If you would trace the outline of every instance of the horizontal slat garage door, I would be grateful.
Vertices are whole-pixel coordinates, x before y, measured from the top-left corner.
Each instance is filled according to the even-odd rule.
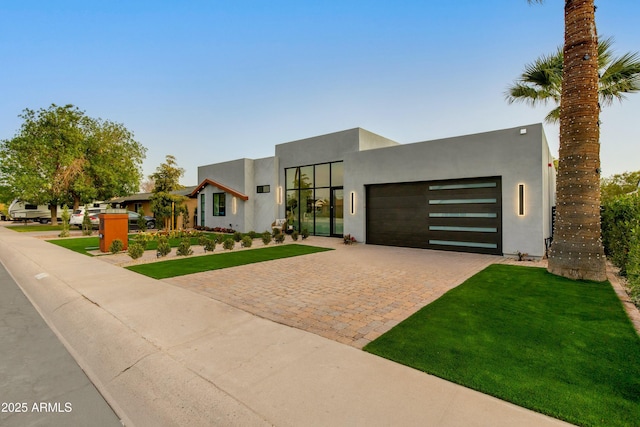
[[[501,177],[496,177],[370,185],[366,187],[366,206],[367,243],[385,245],[497,254],[502,254],[502,218]]]

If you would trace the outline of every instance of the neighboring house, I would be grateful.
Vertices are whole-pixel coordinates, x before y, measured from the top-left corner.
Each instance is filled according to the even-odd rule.
[[[116,207],[122,208],[131,211],[138,212],[139,208],[143,210],[145,215],[150,216],[154,216],[151,207],[150,199],[153,193],[137,193],[132,195],[123,197],[116,198],[109,200],[109,203]],[[185,203],[189,211],[189,228],[194,226],[195,210],[197,206],[197,201],[192,198],[188,198]],[[187,196],[193,192],[196,187],[192,186],[174,192],[174,194],[185,196]],[[183,219],[181,214],[176,219],[176,224],[177,228],[183,228]]]
[[[359,128],[276,145],[275,156],[261,159],[242,159],[198,167],[199,184],[190,195],[198,198],[197,225],[207,227],[229,227],[243,232],[270,230],[274,219],[285,218],[298,231],[305,229],[312,235],[327,236],[351,235],[359,241],[374,244],[499,254],[525,253],[538,258],[545,254],[545,242],[552,234],[552,208],[555,203],[555,169],[541,123],[509,129],[410,144],[401,144]]]

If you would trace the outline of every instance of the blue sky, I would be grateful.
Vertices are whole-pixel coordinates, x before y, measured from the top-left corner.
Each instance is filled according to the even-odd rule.
[[[507,87],[539,54],[550,53],[563,42],[563,1],[547,0],[544,5],[528,5],[526,0],[464,0],[452,2],[355,0],[269,1],[221,0],[198,1],[58,0],[1,0],[0,7],[0,139],[11,138],[20,127],[22,109],[47,108],[51,103],[76,105],[90,116],[122,122],[148,150],[143,172],[148,175],[171,153],[186,171],[182,184],[197,185],[197,166],[245,157],[254,158],[273,156],[275,144],[356,127],[361,127],[402,143],[407,143],[481,132],[541,122],[551,107],[533,109],[523,104],[508,105],[503,98]],[[640,94],[632,94],[625,102],[605,109],[602,114],[601,153],[603,176],[640,169],[640,132],[634,123],[640,116]],[[640,51],[640,34],[637,21],[640,11],[639,0],[598,0],[597,23],[600,36],[614,36],[616,52]],[[544,125],[552,152],[557,154],[558,126]]]

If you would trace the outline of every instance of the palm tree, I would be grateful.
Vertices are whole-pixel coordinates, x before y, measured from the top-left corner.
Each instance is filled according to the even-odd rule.
[[[549,255],[548,272],[574,279],[606,280],[605,257],[601,238],[599,173],[600,169],[599,138],[599,110],[598,41],[595,22],[595,9],[594,0],[565,0],[565,24],[560,102],[560,132],[559,165],[556,187],[556,217],[553,241]],[[544,0],[528,0],[528,2],[542,3]]]
[[[558,48],[555,53],[541,56],[532,63],[525,66],[525,70],[522,74],[506,92],[506,98],[509,103],[523,102],[533,106],[541,104],[545,105],[551,101],[557,105],[546,117],[545,121],[549,123],[557,123],[560,118],[560,107],[564,56],[562,48]],[[640,55],[636,53],[627,53],[615,59],[612,52],[613,38],[608,38],[598,41],[598,68],[600,76],[598,91],[601,106],[610,106],[615,99],[622,101],[627,93],[632,93],[640,90]]]

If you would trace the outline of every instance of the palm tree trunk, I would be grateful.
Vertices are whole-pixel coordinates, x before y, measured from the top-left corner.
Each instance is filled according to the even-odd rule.
[[[565,35],[563,75],[561,100],[559,166],[557,181],[557,200],[555,230],[549,258],[548,271],[554,274],[575,279],[606,280],[605,260],[600,227],[600,187],[599,122],[597,45],[594,0],[565,0]]]

